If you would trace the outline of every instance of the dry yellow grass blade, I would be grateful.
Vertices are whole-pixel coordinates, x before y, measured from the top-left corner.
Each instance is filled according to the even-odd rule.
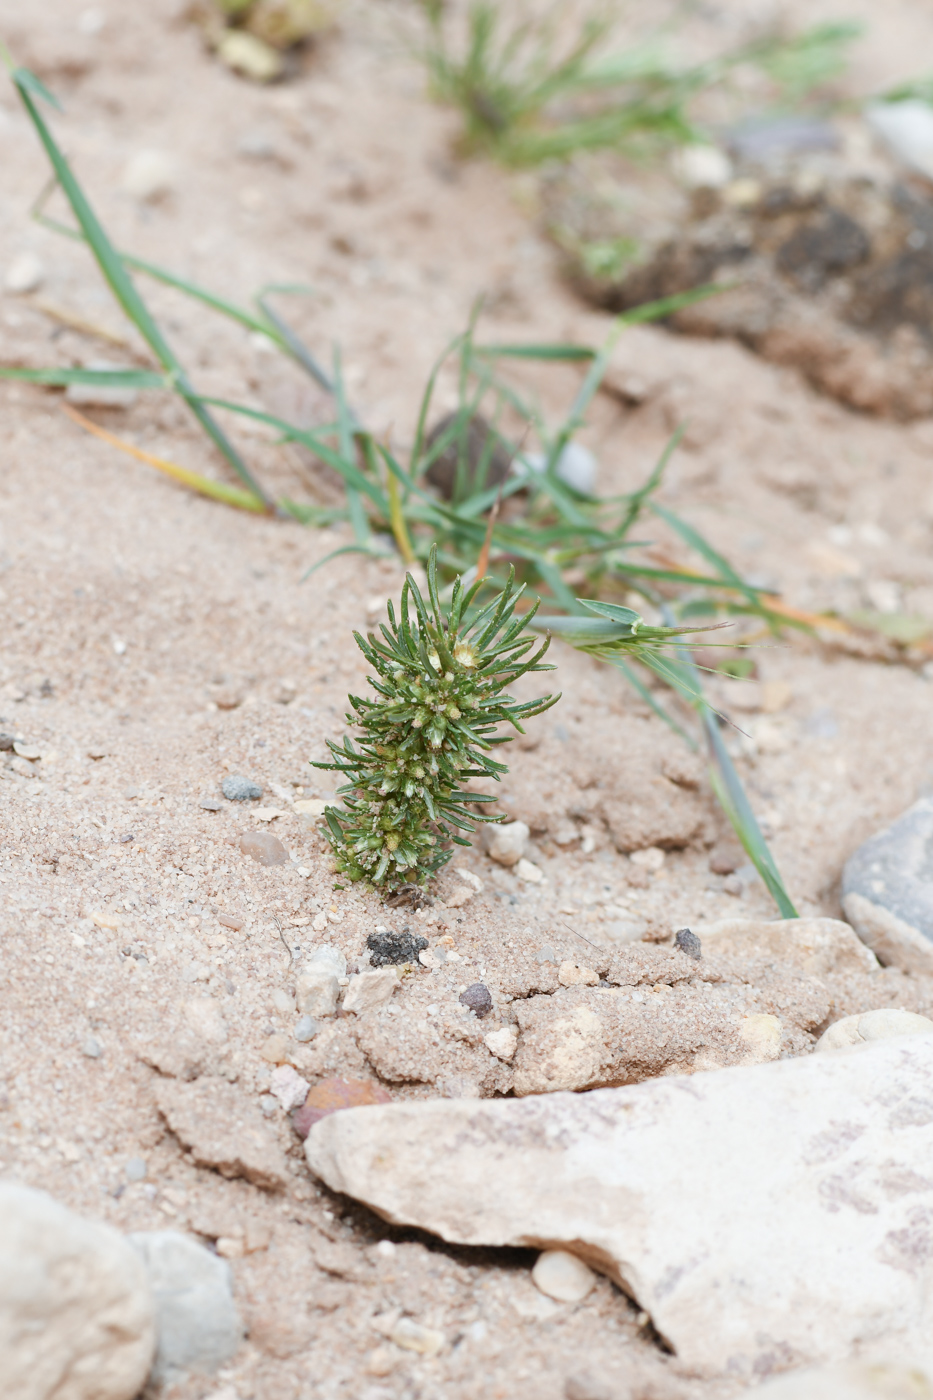
[[[267,509],[265,503],[258,497],[243,489],[212,480],[172,462],[145,451],[129,443],[101,427],[67,404],[62,404],[63,411],[82,428],[126,454],[153,467],[201,494],[251,512],[265,514]]]

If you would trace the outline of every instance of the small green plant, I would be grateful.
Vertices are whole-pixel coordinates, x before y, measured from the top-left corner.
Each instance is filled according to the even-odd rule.
[[[409,573],[403,586],[398,620],[389,603],[389,626],[381,626],[382,641],[355,633],[355,640],[377,675],[369,679],[378,696],[373,700],[349,696],[353,712],[346,717],[363,731],[357,747],[348,736],[341,745],[327,741],[335,762],[313,765],[343,773],[350,780],[338,790],[345,806],[326,808],[327,835],[340,872],[352,880],[367,880],[390,893],[402,884],[423,884],[452,858],[451,842],[467,847],[472,843],[459,833],[474,831],[474,821],[497,821],[501,818],[472,815],[465,804],[494,802],[492,795],[462,791],[462,785],[473,778],[498,780],[508,768],[491,757],[491,751],[512,737],[496,731],[505,724],[522,733],[522,721],[549,709],[560,696],[519,703],[503,692],[523,674],[554,669],[541,663],[550,643],[548,639],[528,658],[537,641],[524,631],[538,604],[521,618],[514,615],[525,588],[514,588],[514,571],[505,586],[482,610],[469,611],[485,580],[480,578],[465,590],[459,577],[454,582],[449,607],[442,607],[437,590],[436,549],[432,549],[427,568],[429,607]]]
[[[666,145],[710,140],[695,110],[695,100],[707,90],[726,87],[736,70],[755,70],[766,102],[795,106],[844,70],[845,49],[862,31],[858,24],[843,22],[817,25],[797,35],[768,34],[693,66],[675,63],[655,41],[615,53],[607,48],[615,22],[605,5],[581,14],[569,39],[566,3],[542,11],[498,4],[493,0],[471,0],[465,15],[465,34],[439,0],[422,0],[428,36],[420,51],[435,98],[460,109],[463,117],[462,149],[486,153],[514,166],[568,159],[578,152],[614,148],[637,154]]]

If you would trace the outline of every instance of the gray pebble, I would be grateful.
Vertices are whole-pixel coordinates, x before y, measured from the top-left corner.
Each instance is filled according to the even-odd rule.
[[[459,1002],[470,1008],[479,1019],[484,1018],[493,1008],[492,998],[489,989],[482,983],[474,983],[463,991],[459,997]]]
[[[222,781],[221,788],[224,796],[230,801],[244,801],[262,798],[263,789],[251,780],[241,775],[230,775]]]
[[[138,1182],[144,1180],[147,1174],[147,1164],[145,1160],[136,1157],[128,1160],[124,1168],[124,1174],[129,1182]]]
[[[684,928],[677,931],[674,941],[677,948],[685,954],[695,960],[700,960],[702,956],[701,941],[698,936],[688,928]]]
[[[83,1055],[89,1058],[96,1059],[101,1057],[103,1052],[101,1044],[93,1035],[88,1035],[83,1042],[81,1049]]]
[[[207,796],[200,799],[198,806],[203,810],[216,812],[221,810],[223,805],[221,801],[215,798]],[[230,797],[230,794],[224,794]]]
[[[305,1043],[311,1040],[317,1034],[320,1027],[317,1021],[309,1015],[302,1015],[296,1023],[293,1034],[294,1039],[300,1043]]]
[[[142,1257],[150,1280],[156,1308],[158,1345],[150,1381],[158,1385],[178,1381],[190,1371],[211,1374],[232,1357],[241,1343],[243,1330],[232,1296],[231,1272],[226,1262],[181,1232],[170,1230],[132,1233],[127,1238]]]
[[[260,1097],[259,1102],[261,1110],[266,1117],[271,1116],[279,1109],[280,1105],[277,1099],[272,1094],[265,1094]]]
[[[536,954],[536,961],[540,964],[547,962],[557,962],[558,960],[554,951],[549,945],[540,948]]]
[[[914,804],[892,825],[862,844],[845,864],[842,883],[843,907],[849,921],[882,962],[916,972],[933,972],[933,798],[926,797]]]

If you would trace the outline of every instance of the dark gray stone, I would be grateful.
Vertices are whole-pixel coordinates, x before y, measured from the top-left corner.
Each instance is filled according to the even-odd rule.
[[[867,840],[850,858],[845,867],[842,884],[843,906],[848,920],[882,963],[917,972],[933,972],[933,798],[921,798],[888,828]]]
[[[242,775],[230,775],[222,781],[221,788],[224,796],[228,799],[234,801],[244,801],[262,798],[262,788],[253,781]]]

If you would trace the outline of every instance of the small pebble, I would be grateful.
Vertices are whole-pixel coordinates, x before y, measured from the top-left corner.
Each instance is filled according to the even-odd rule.
[[[101,1057],[104,1052],[100,1043],[92,1034],[85,1038],[81,1048],[83,1055],[89,1058],[96,1059]]]
[[[389,930],[370,934],[366,939],[367,946],[371,952],[371,966],[375,968],[384,966],[418,962],[420,952],[428,948],[428,939],[411,933],[406,929],[399,933]]]
[[[422,1325],[407,1317],[401,1317],[390,1334],[390,1340],[400,1347],[424,1355],[435,1355],[443,1348],[445,1341],[444,1334],[436,1330]]]
[[[381,1085],[370,1080],[345,1079],[334,1077],[320,1081],[309,1092],[304,1104],[292,1115],[292,1124],[299,1137],[306,1138],[314,1124],[331,1113],[354,1107],[387,1104],[391,1102],[391,1097]]]
[[[218,915],[217,922],[222,926],[235,931],[241,931],[245,926],[245,920],[241,917],[222,914]]]
[[[260,1108],[264,1115],[269,1116],[273,1115],[279,1108],[278,1100],[270,1094],[265,1094],[260,1097],[259,1102]]]
[[[289,1064],[282,1064],[274,1070],[270,1078],[270,1092],[278,1101],[284,1111],[289,1112],[303,1104],[311,1087]]]
[[[517,863],[515,867],[515,872],[517,877],[524,882],[534,884],[541,883],[544,877],[544,873],[540,867],[534,863],[522,857]]]
[[[13,735],[4,733],[0,733],[0,751],[12,751],[16,741]]]
[[[137,1157],[129,1159],[125,1165],[124,1172],[126,1179],[130,1182],[138,1182],[144,1180],[147,1174],[147,1164],[145,1160]]]
[[[199,802],[199,807],[204,810],[215,812],[221,810],[223,805],[219,799],[207,796],[202,798]]]
[[[313,1039],[320,1029],[319,1024],[311,1015],[303,1015],[296,1022],[293,1033],[293,1038],[300,1043],[306,1043]]]
[[[133,155],[124,168],[121,178],[121,186],[124,191],[141,202],[154,201],[168,194],[173,186],[176,170],[176,163],[169,153],[158,150],[142,150]]]
[[[539,1291],[557,1301],[570,1303],[582,1301],[592,1289],[596,1282],[596,1275],[586,1264],[575,1255],[563,1250],[548,1250],[540,1254],[532,1272],[532,1280]]]
[[[674,941],[677,948],[693,959],[700,960],[702,955],[701,941],[698,936],[688,928],[684,928],[677,931]]]
[[[242,852],[264,866],[287,864],[289,859],[287,850],[279,839],[267,831],[253,831],[244,833],[240,839],[240,848]]]
[[[489,989],[482,983],[474,983],[466,988],[459,996],[459,1002],[473,1011],[477,1017],[481,1019],[489,1013],[493,1008],[492,998]]]
[[[549,945],[539,949],[535,956],[538,963],[553,962],[557,962],[557,956],[554,951]]]
[[[658,847],[652,846],[631,853],[629,858],[632,863],[650,872],[656,872],[661,869],[665,862],[666,857],[664,851]]]
[[[262,788],[253,781],[241,775],[230,775],[223,780],[221,787],[224,797],[232,801],[243,801],[260,799],[263,794]]]
[[[596,986],[599,982],[599,977],[595,970],[574,963],[570,960],[565,960],[560,963],[558,975],[558,980],[561,985],[567,987],[581,985]]]
[[[38,290],[44,279],[45,274],[43,264],[35,253],[25,252],[15,258],[9,266],[4,279],[5,290],[15,294],[27,294]]]

